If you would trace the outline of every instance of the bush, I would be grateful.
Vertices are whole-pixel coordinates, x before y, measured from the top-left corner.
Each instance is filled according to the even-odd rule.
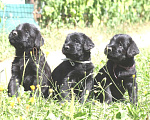
[[[85,25],[87,26],[96,24],[110,26],[114,27],[113,26],[121,24],[125,22],[126,23],[132,23],[150,20],[150,13],[149,15],[150,9],[150,1],[148,0],[99,0],[101,1],[95,0],[47,0],[41,0],[46,3],[46,4],[43,9],[43,18],[44,26],[48,25],[60,27],[64,25],[73,24],[74,26],[81,25]]]

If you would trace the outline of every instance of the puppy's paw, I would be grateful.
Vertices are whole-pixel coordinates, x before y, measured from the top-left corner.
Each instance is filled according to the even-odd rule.
[[[105,100],[105,103],[110,104],[112,101],[113,100]]]

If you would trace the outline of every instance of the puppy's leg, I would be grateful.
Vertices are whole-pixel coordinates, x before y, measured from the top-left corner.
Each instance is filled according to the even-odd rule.
[[[12,96],[16,94],[16,98],[18,96],[18,92],[19,84],[18,80],[14,78],[16,77],[12,76],[8,85],[8,96],[12,97]]]
[[[67,100],[70,100],[71,98],[71,96],[70,91],[73,86],[73,89],[76,85],[77,84],[79,83],[75,83],[78,81],[79,78],[77,77],[81,75],[77,72],[79,71],[73,70],[75,71],[70,71],[72,72],[68,73],[68,75],[64,78],[62,83],[63,83],[60,87],[61,97],[60,95],[61,99],[63,98]]]
[[[44,81],[40,80],[39,83],[40,81],[43,82],[38,84],[41,84],[41,87],[37,89],[37,87],[35,87],[35,90],[34,91],[30,90],[33,92],[36,91],[36,96],[43,95],[45,99],[46,98],[49,96],[49,87],[48,86]],[[34,78],[31,79],[34,79],[33,85],[35,86],[37,86],[37,80],[35,76]],[[32,92],[31,95],[32,97]]]
[[[67,100],[70,100],[70,88],[68,84],[70,84],[66,81],[65,80],[64,84],[61,85],[60,90],[61,95],[60,96],[61,101],[63,98]]]
[[[109,104],[112,102],[112,98],[113,98],[111,93],[110,86],[106,86],[105,91],[105,96],[103,97],[105,102]]]
[[[81,94],[81,102],[82,104],[85,100],[85,95],[87,94],[88,95],[87,100],[88,102],[88,100],[91,95],[92,89],[94,88],[94,84],[93,77],[92,75],[90,76],[86,79],[85,80],[84,85],[85,83],[84,88],[84,89],[82,93]],[[87,92],[89,93],[86,93]]]
[[[45,99],[46,98],[49,96],[49,87],[47,85],[41,88],[41,92],[43,93]]]
[[[127,87],[129,96],[130,102],[134,104],[138,101],[137,98],[138,100],[137,95],[137,91],[138,87],[136,81],[133,81],[136,83],[129,83]]]
[[[67,86],[69,85],[63,84],[60,89],[61,94],[60,98],[61,96],[61,100],[63,98],[67,100],[70,100],[70,93],[69,95],[70,91],[69,89],[71,89]]]
[[[49,91],[49,87],[50,87],[48,83],[43,81],[41,89],[41,93],[43,94],[44,98],[47,98],[49,96],[50,92]]]

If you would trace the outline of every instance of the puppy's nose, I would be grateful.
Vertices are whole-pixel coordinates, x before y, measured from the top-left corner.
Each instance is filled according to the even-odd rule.
[[[69,50],[70,48],[70,46],[69,45],[65,45],[64,48],[65,50]]]
[[[107,50],[108,52],[112,52],[112,47],[108,46],[107,45]]]
[[[13,30],[12,32],[13,36],[17,36],[18,35],[17,31]]]
[[[106,46],[104,53],[107,55],[112,52],[112,47],[108,46]]]

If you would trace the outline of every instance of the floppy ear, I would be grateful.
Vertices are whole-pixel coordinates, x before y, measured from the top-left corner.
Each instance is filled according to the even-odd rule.
[[[127,55],[129,57],[133,57],[138,54],[139,54],[139,50],[137,46],[133,40],[132,40],[129,47],[128,46]]]
[[[84,49],[85,51],[89,51],[90,49],[94,48],[95,45],[94,44],[90,38],[84,34],[83,33],[84,45]]]
[[[41,35],[40,31],[37,30],[37,33],[35,39],[35,47],[40,48],[43,44],[44,46],[44,40],[42,36]]]

